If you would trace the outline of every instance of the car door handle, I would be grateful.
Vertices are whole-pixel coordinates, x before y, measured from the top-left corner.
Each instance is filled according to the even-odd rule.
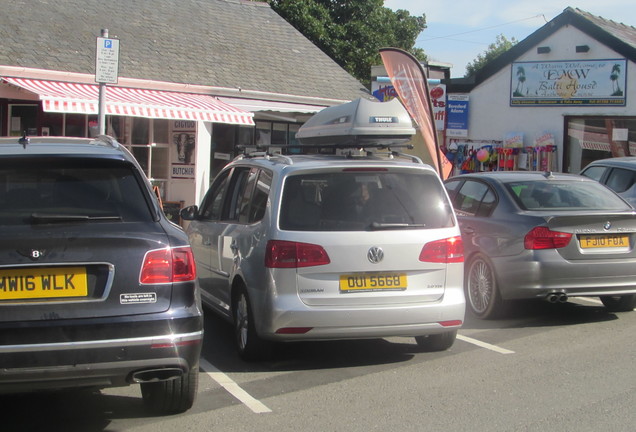
[[[464,227],[462,231],[464,234],[473,235],[475,232],[474,228],[470,227]]]

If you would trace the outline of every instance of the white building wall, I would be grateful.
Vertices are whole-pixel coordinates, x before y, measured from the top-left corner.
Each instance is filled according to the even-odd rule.
[[[510,105],[511,85],[514,85],[514,72],[510,64],[475,88],[470,94],[469,130],[467,140],[502,140],[507,132],[524,132],[524,146],[531,146],[535,136],[544,131],[553,133],[558,149],[559,170],[562,171],[563,142],[564,136],[564,116],[580,116],[600,115],[605,116],[636,116],[636,78],[636,64],[628,62],[626,70],[626,107],[581,106],[583,107],[561,106],[548,107],[542,106],[519,107]],[[561,28],[538,45],[533,47],[515,61],[548,61],[622,59],[625,58],[590,36],[571,26]],[[588,45],[591,49],[586,53],[575,53],[575,47],[579,45]],[[551,51],[546,54],[537,54],[537,46],[548,46]]]

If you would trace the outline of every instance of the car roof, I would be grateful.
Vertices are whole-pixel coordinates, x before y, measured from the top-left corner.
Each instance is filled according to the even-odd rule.
[[[606,166],[623,167],[632,169],[636,169],[636,156],[627,156],[623,157],[618,157],[602,159],[593,161],[588,164],[584,169],[591,166]]]
[[[102,136],[95,138],[51,137],[18,137],[0,138],[0,157],[15,156],[37,156],[41,155],[50,156],[79,156],[126,159],[130,161],[132,157],[126,149],[113,138],[106,136]]]
[[[490,171],[488,172],[483,172],[466,174],[462,174],[450,178],[445,181],[467,178],[477,178],[504,183],[523,181],[554,180],[585,181],[594,181],[586,177],[576,174],[552,172],[528,171]]]

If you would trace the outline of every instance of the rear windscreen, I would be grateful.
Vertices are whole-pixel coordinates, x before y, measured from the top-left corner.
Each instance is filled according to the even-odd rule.
[[[0,224],[9,225],[29,223],[38,223],[107,221],[136,222],[153,220],[152,213],[141,185],[134,173],[134,167],[120,161],[73,159],[51,159],[44,160],[5,160],[0,162]]]
[[[506,186],[522,209],[537,211],[551,211],[556,209],[567,211],[594,210],[613,211],[629,210],[630,206],[614,193],[600,183],[589,181],[562,181],[545,179],[540,181],[516,182],[507,183]]]
[[[343,171],[304,175],[296,175],[288,177],[285,182],[280,214],[280,228],[284,230],[317,231],[352,231],[395,229],[427,229],[453,226],[452,212],[441,183],[434,173],[420,172],[415,173],[380,171]]]

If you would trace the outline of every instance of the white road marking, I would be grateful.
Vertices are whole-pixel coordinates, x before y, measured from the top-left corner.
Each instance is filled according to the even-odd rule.
[[[203,358],[200,358],[200,366],[205,372],[209,376],[237,399],[256,414],[273,412],[261,402],[250,395],[228,376]]]
[[[457,334],[457,338],[465,342],[473,344],[478,346],[484,348],[497,352],[501,354],[514,354],[514,351],[503,348],[484,342],[465,336]]]

